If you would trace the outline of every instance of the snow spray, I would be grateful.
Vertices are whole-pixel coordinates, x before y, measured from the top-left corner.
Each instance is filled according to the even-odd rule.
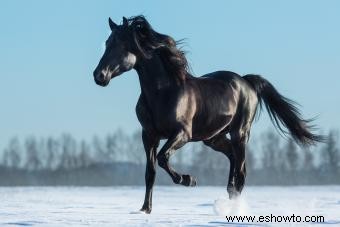
[[[243,196],[238,196],[238,197],[231,200],[229,199],[229,195],[226,193],[218,198],[214,203],[213,209],[215,214],[220,216],[237,215],[244,215],[246,214],[248,210],[248,206]]]

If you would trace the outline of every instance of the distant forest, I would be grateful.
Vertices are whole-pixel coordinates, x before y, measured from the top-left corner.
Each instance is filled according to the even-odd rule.
[[[43,138],[29,137],[23,140],[12,138],[0,154],[0,186],[51,185],[103,186],[120,185],[144,185],[145,156],[141,138],[141,132],[136,132],[129,136],[121,130],[117,131],[104,137],[94,136],[91,141],[79,141],[69,134],[64,134],[57,138]],[[281,137],[278,133],[269,131],[255,137],[248,145],[246,161],[247,167],[247,185],[307,185],[340,184],[340,156],[339,135],[337,131],[331,130],[328,134],[327,143],[308,148],[299,147],[292,140]],[[174,155],[171,160],[172,165],[181,173],[189,173],[197,177],[199,185],[226,185],[229,171],[229,160],[222,154],[211,150],[200,142],[188,144]],[[172,185],[171,179],[163,169],[157,168],[157,184]]]

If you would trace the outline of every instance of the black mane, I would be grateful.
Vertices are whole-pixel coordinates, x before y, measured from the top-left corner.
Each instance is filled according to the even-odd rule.
[[[139,15],[128,19],[128,28],[131,29],[133,40],[137,49],[141,54],[145,58],[150,59],[154,53],[159,55],[164,64],[164,66],[169,73],[183,82],[188,75],[188,62],[185,56],[185,52],[181,50],[178,46],[182,41],[176,41],[171,37],[167,35],[156,32],[148,22],[143,15]]]

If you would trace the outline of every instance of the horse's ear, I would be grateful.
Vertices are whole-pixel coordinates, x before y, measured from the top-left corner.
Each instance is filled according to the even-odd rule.
[[[113,31],[119,26],[117,24],[113,22],[111,18],[109,16],[109,24],[111,31]]]
[[[123,26],[126,27],[128,26],[128,19],[125,17],[123,17]]]

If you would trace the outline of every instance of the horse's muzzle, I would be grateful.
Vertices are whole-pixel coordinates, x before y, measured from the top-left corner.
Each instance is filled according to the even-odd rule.
[[[96,84],[104,87],[108,85],[110,80],[111,79],[108,79],[106,75],[102,72],[98,72],[95,70],[93,74],[94,78]]]

